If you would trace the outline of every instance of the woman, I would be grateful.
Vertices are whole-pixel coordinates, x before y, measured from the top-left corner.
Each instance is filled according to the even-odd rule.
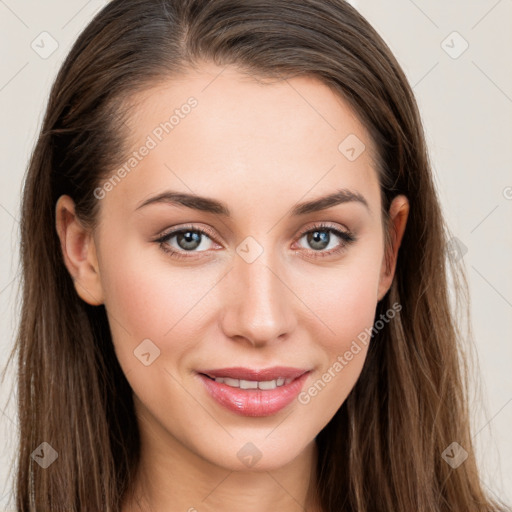
[[[387,46],[362,16],[342,0],[210,0],[114,0],[95,17],[76,42],[56,79],[26,180],[22,214],[23,308],[18,340],[20,443],[17,483],[17,510],[193,511],[214,510],[402,511],[505,510],[483,493],[472,448],[459,335],[449,305],[445,256],[446,232],[432,178],[420,118],[410,86]]]

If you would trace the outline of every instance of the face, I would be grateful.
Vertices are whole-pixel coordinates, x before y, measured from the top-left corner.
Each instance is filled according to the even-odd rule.
[[[359,377],[368,350],[360,334],[372,328],[377,302],[387,292],[392,278],[384,264],[384,245],[379,184],[373,160],[374,148],[367,132],[348,105],[317,79],[301,77],[279,82],[262,82],[229,68],[207,66],[137,96],[128,122],[133,156],[113,171],[111,182],[95,192],[101,204],[99,222],[88,247],[88,268],[77,272],[77,290],[88,303],[105,303],[118,360],[133,390],[141,430],[202,460],[233,470],[242,470],[261,456],[254,468],[266,470],[283,466],[298,457],[339,409]]]

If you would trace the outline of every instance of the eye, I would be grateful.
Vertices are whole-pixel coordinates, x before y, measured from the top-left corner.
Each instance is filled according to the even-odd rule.
[[[213,240],[212,241],[213,234],[210,234],[209,230],[199,228],[191,226],[186,226],[171,231],[158,238],[156,241],[164,251],[169,253],[174,257],[178,258],[183,257],[190,257],[185,253],[205,252],[212,248]]]
[[[191,225],[172,230],[164,234],[155,240],[159,245],[163,251],[169,253],[172,258],[185,258],[194,257],[194,253],[207,253],[216,245],[213,240],[215,236],[209,229],[196,227]],[[331,256],[341,253],[346,250],[348,245],[356,241],[356,237],[348,231],[343,231],[330,225],[320,223],[315,225],[307,231],[303,232],[298,241],[304,239],[311,248],[308,252],[312,258]]]
[[[320,223],[315,225],[310,229],[302,234],[298,241],[305,239],[306,243],[310,247],[314,257],[321,257],[330,256],[341,253],[346,249],[348,245],[356,241],[355,237],[351,232],[341,230],[332,226]],[[337,240],[341,239],[341,243]]]

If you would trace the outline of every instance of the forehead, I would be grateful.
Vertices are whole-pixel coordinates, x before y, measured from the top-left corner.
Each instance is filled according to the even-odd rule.
[[[316,78],[307,76],[278,80],[264,80],[233,69],[206,65],[182,76],[171,78],[133,97],[128,112],[129,143],[132,165],[126,166],[127,176],[111,195],[133,206],[145,197],[169,188],[222,198],[227,202],[248,199],[255,208],[261,196],[278,198],[293,203],[305,197],[313,197],[341,188],[355,189],[369,200],[379,200],[378,183],[374,161],[375,149],[369,134],[347,102]],[[121,165],[127,164],[130,155],[126,155]],[[134,162],[133,150],[138,153]]]

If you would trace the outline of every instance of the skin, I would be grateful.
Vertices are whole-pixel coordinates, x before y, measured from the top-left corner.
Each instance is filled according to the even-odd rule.
[[[105,304],[117,355],[133,391],[142,442],[142,460],[133,494],[127,495],[122,511],[271,511],[320,511],[311,491],[315,488],[316,445],[314,439],[340,407],[360,375],[368,348],[364,347],[307,405],[295,401],[274,416],[249,418],[231,412],[210,399],[194,369],[236,366],[259,368],[282,365],[312,370],[303,389],[309,388],[343,355],[361,332],[373,325],[376,305],[390,287],[409,208],[407,198],[398,195],[390,207],[392,245],[385,251],[379,184],[372,157],[375,149],[368,133],[349,106],[321,82],[309,76],[265,83],[229,67],[222,69],[206,63],[197,69],[136,96],[129,122],[132,149],[137,150],[156,127],[192,95],[199,103],[127,176],[101,199],[99,222],[93,232],[85,229],[75,215],[73,199],[62,195],[56,206],[57,226],[65,261],[80,297],[89,304]],[[225,202],[232,214],[231,218],[161,202],[136,209],[145,200],[166,190],[192,193]],[[216,239],[207,236],[188,254],[175,236],[166,242],[190,258],[174,259],[154,240],[160,235],[191,222],[195,229],[210,228]],[[369,206],[352,201],[300,216],[289,216],[293,206],[334,192],[343,187],[363,195]],[[344,241],[331,232],[329,246],[320,250],[304,235],[317,221],[354,234],[357,239],[338,254],[318,258],[318,254],[343,245]],[[351,162],[337,148],[348,134],[355,134],[367,148]],[[151,339],[161,354],[147,367],[133,353],[143,339]],[[250,235],[264,251],[253,263],[246,262],[235,250]],[[250,441],[262,455],[257,464],[248,468],[236,455]]]

